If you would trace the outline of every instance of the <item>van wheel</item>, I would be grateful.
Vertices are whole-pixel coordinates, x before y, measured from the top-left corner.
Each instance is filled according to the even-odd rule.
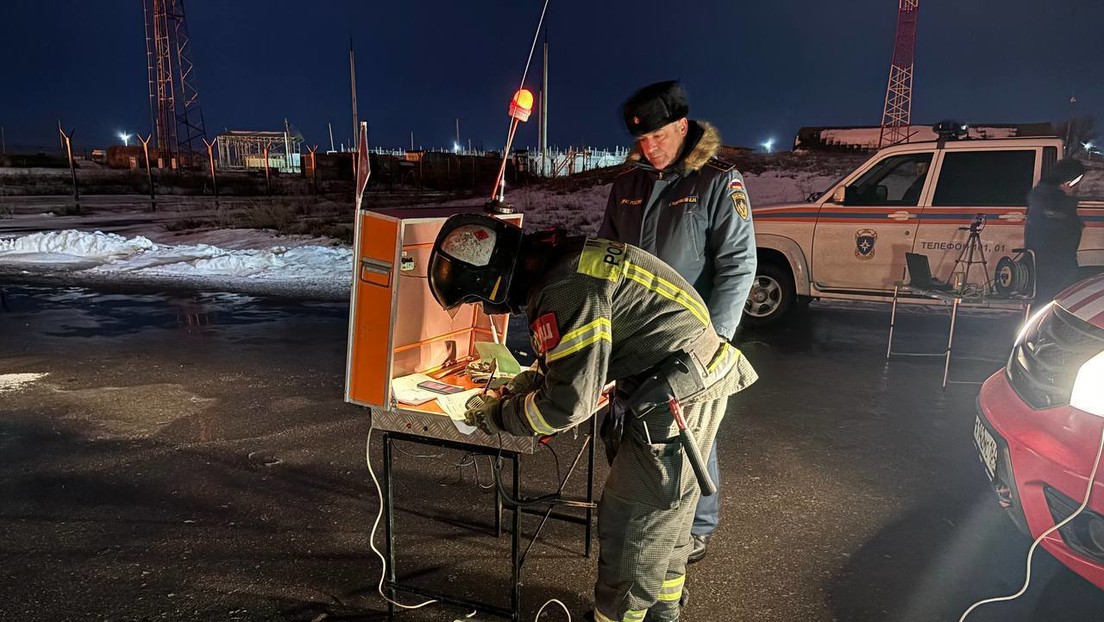
[[[760,265],[745,306],[743,323],[751,327],[762,327],[773,323],[785,315],[792,307],[796,299],[796,293],[793,278],[787,269],[775,263],[765,263]]]

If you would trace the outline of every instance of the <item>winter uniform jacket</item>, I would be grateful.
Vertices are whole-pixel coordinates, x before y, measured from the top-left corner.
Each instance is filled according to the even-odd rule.
[[[1025,247],[1035,251],[1037,271],[1037,298],[1047,300],[1076,280],[1078,271],[1077,252],[1081,240],[1084,224],[1077,212],[1077,199],[1064,193],[1056,184],[1044,182],[1036,186],[1028,196],[1028,208],[1025,229]]]
[[[572,238],[560,244],[544,277],[531,286],[526,307],[535,352],[542,362],[543,382],[534,392],[508,397],[501,402],[501,420],[505,431],[515,435],[548,435],[571,427],[591,417],[606,383],[642,374],[678,349],[690,352],[700,364],[707,387],[736,373],[738,386],[725,393],[729,395],[754,380],[754,372],[738,350],[722,340],[713,329],[708,312],[701,298],[674,270],[643,250],[620,242],[594,238]]]
[[[720,145],[720,134],[708,123],[691,121],[683,153],[677,161],[662,172],[653,168],[636,149],[629,155],[630,165],[614,182],[598,237],[621,240],[640,247],[666,262],[688,281],[707,303],[716,332],[727,339],[732,338],[738,326],[756,271],[755,239],[750,204],[741,174],[732,165],[715,158]]]

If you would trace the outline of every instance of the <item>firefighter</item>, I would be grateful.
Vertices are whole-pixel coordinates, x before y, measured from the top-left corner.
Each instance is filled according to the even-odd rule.
[[[484,214],[461,214],[448,219],[438,235],[430,258],[429,285],[439,305],[450,310],[464,303],[480,303],[487,314],[526,313],[540,370],[524,373],[509,384],[507,393],[465,413],[468,422],[486,432],[539,437],[569,429],[592,417],[606,382],[618,380],[618,400],[625,400],[629,412],[622,445],[614,461],[599,504],[599,558],[593,618],[601,622],[674,621],[679,617],[692,522],[700,491],[679,440],[679,428],[668,409],[653,407],[667,396],[654,393],[650,380],[667,374],[673,360],[685,361],[686,374],[665,384],[680,402],[700,453],[711,447],[729,396],[755,381],[756,374],[742,354],[715,332],[703,300],[673,269],[640,249],[624,243],[597,238],[567,237],[556,230],[524,235],[518,227]]]

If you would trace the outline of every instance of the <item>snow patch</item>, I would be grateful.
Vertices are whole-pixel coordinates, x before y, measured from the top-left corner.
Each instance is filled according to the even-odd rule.
[[[14,373],[12,374],[0,374],[0,393],[11,392],[21,389],[26,385],[34,382],[48,375],[47,373]]]

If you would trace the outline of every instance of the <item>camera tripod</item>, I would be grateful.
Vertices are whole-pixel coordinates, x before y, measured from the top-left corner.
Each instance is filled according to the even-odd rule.
[[[969,231],[968,240],[956,260],[952,271],[951,280],[956,291],[963,292],[970,283],[969,278],[971,268],[976,264],[981,264],[983,271],[984,280],[981,286],[981,295],[989,293],[989,271],[983,245],[980,238],[980,231],[985,227],[985,214],[977,214],[971,224],[967,227],[960,227],[959,230]],[[959,274],[963,275],[959,282],[955,277]]]

